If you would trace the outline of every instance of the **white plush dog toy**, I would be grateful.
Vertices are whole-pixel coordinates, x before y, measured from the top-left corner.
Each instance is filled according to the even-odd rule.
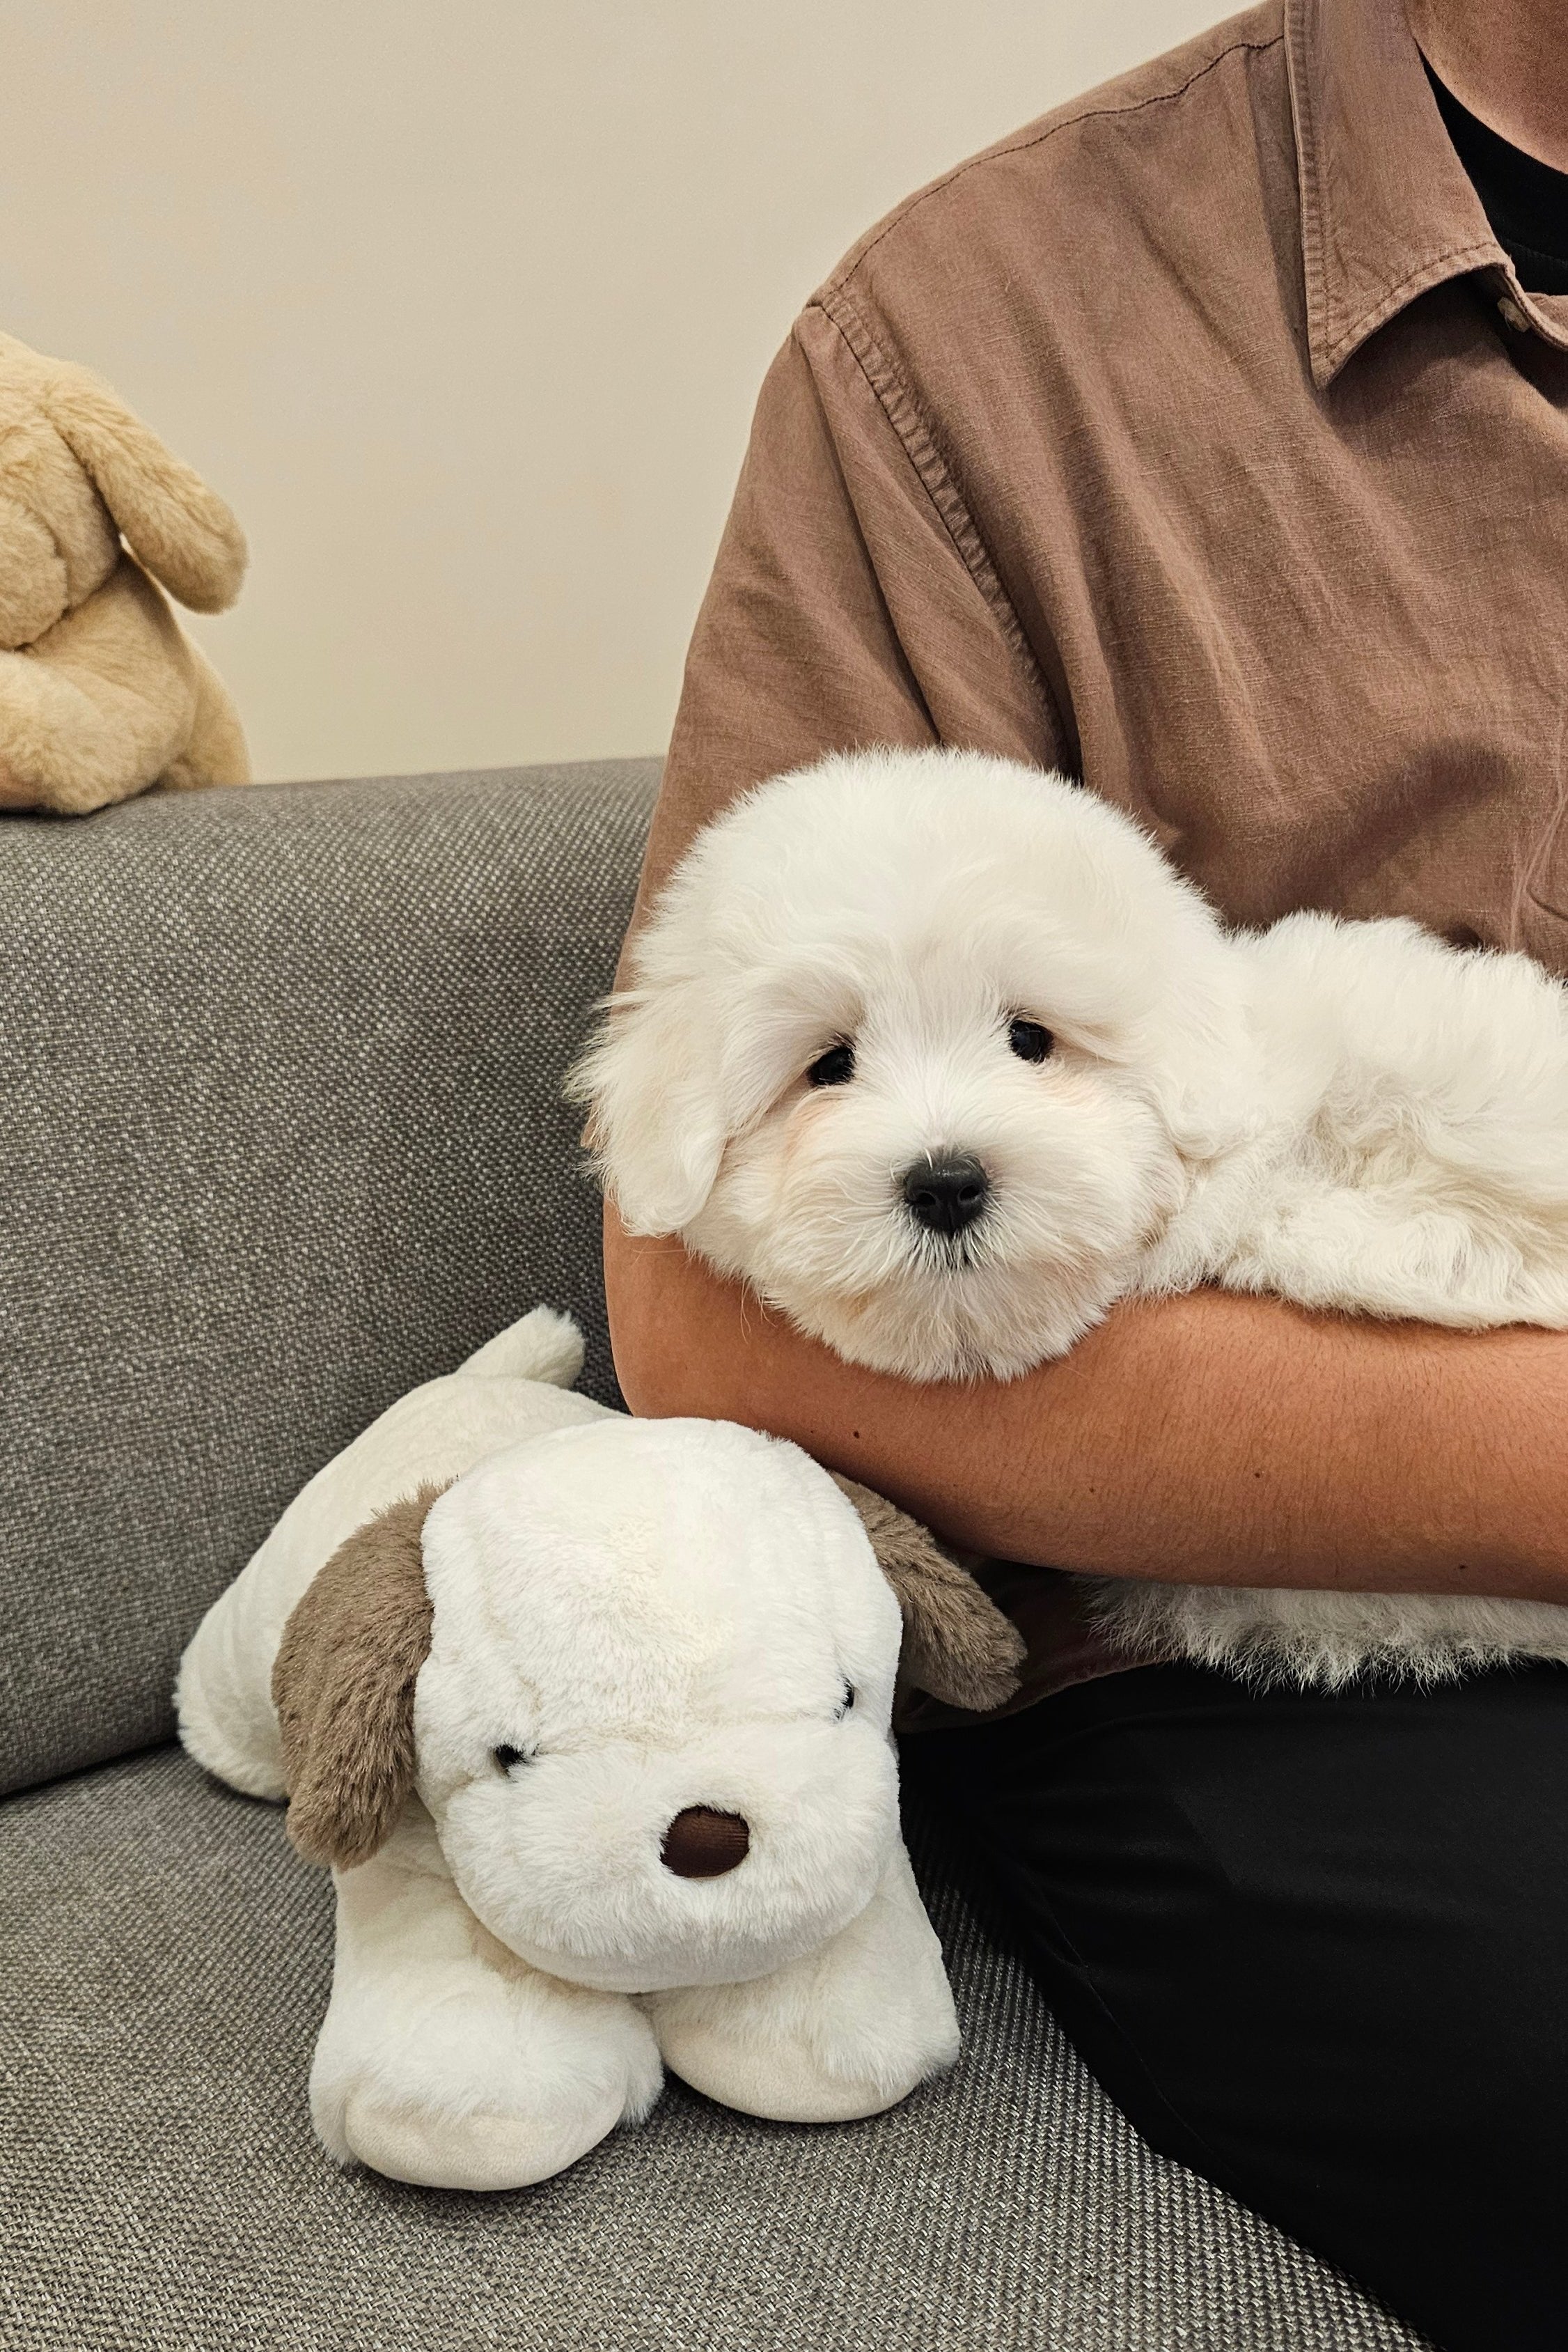
[[[196,1760],[249,1794],[289,1798],[288,1832],[306,1855],[338,1867],[334,1987],[311,2070],[311,2113],[330,2153],[416,2182],[481,2189],[523,2185],[559,2171],[657,2097],[664,2063],[722,2103],[782,2120],[838,2120],[881,2111],[957,2055],[952,1998],[900,1837],[890,1717],[901,1637],[913,1679],[965,1705],[996,1703],[1015,1685],[1018,1637],[965,1572],[892,1506],[831,1478],[795,1448],[725,1423],[630,1421],[567,1391],[582,1352],[573,1327],[540,1308],[461,1367],[400,1401],[308,1486],[189,1644],[178,1685],[182,1738]]]
[[[1327,1307],[1476,1328],[1514,1321],[1568,1326],[1568,994],[1524,956],[1457,953],[1406,919],[1353,923],[1301,913],[1260,934],[1232,933],[1124,815],[1069,781],[971,753],[873,751],[834,758],[747,794],[699,838],[663,894],[577,1082],[605,1186],[632,1232],[674,1234],[849,1358],[919,1380],[1016,1374],[1068,1349],[1119,1297],[1218,1284]],[[1128,1582],[1102,1589],[1107,1620],[1135,1649],[1336,1682],[1372,1662],[1431,1676],[1515,1654],[1568,1659],[1568,1610],[1479,1599],[1221,1590]]]

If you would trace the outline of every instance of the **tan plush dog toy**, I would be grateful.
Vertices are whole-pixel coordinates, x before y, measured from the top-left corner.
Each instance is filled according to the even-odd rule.
[[[172,789],[249,781],[245,736],[227,692],[199,650],[183,635],[157,583],[193,611],[221,612],[237,596],[247,558],[244,537],[231,510],[87,369],[42,355],[0,334],[0,807],[82,814],[160,784]]]

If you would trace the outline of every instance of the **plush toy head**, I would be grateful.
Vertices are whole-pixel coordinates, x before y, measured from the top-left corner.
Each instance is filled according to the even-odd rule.
[[[240,527],[227,506],[89,370],[37,352],[0,334],[0,647],[16,649],[31,644],[102,586],[120,562],[121,534],[140,564],[184,605],[200,612],[220,612],[235,601],[244,575],[247,551]]]
[[[1014,1688],[1020,1645],[1013,1627],[924,1530],[880,1499],[832,1479],[796,1448],[725,1423],[614,1418],[541,1437],[490,1458],[434,1499],[428,1491],[375,1519],[334,1553],[288,1621],[274,1674],[296,1843],[311,1857],[349,1867],[376,1851],[414,1790],[433,1813],[444,1858],[467,1905],[503,1944],[549,1973],[609,1990],[640,1991],[758,1977],[817,1947],[854,1917],[873,1894],[898,1838],[896,1774],[888,1730],[901,1639],[922,1685],[963,1706],[996,1705]]]

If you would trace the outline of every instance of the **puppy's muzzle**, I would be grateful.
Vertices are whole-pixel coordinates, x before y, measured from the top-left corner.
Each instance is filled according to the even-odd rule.
[[[902,1179],[903,1200],[919,1225],[942,1237],[955,1237],[971,1226],[983,1213],[991,1188],[985,1166],[971,1154],[943,1152],[932,1154],[906,1170]]]

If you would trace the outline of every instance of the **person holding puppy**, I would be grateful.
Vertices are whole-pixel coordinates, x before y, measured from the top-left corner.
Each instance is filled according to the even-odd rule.
[[[1568,403],[1568,36],[1549,0],[1271,0],[963,163],[869,233],[809,305],[771,373],[692,653],[639,900],[644,909],[700,825],[760,779],[852,744],[960,745],[1062,770],[1137,818],[1232,921],[1263,925],[1297,908],[1416,918],[1458,945],[1522,949],[1568,972],[1568,637],[1561,551]],[[634,1242],[609,1217],[605,1265],[618,1372],[634,1412],[725,1417],[787,1434],[961,1541],[1011,1562],[1006,1597],[1031,1644],[1023,1703],[1000,1719],[934,1727],[905,1741],[905,1771],[959,1812],[1010,1904],[1048,1998],[1087,2061],[1145,2135],[1345,2268],[1449,2352],[1556,2346],[1565,2295],[1558,2116],[1568,2092],[1562,1952],[1568,1901],[1568,1671],[1547,1664],[1428,1689],[1385,1678],[1333,1693],[1260,1689],[1191,1664],[1127,1664],[1093,1634],[1074,1575],[1568,1600],[1562,1431],[1568,1414],[1568,1340],[1521,1328],[1475,1335],[1309,1316],[1272,1300],[1212,1293],[1123,1305],[1062,1360],[1009,1383],[923,1387],[848,1366],[664,1243]]]

